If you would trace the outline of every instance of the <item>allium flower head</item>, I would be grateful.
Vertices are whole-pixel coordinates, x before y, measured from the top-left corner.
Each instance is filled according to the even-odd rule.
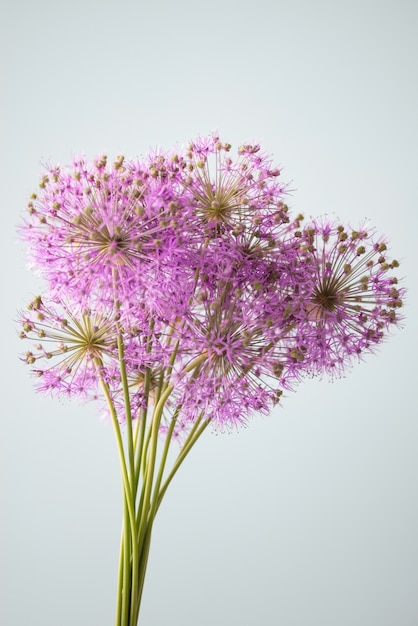
[[[241,238],[223,235],[216,239],[216,246],[208,246],[202,253],[202,267],[197,280],[197,296],[191,304],[189,318],[181,325],[179,340],[186,354],[193,358],[204,355],[204,359],[186,382],[180,378],[183,395],[180,400],[184,411],[192,421],[202,410],[217,425],[244,423],[253,412],[267,411],[279,401],[284,388],[289,388],[300,376],[300,364],[289,355],[289,342],[293,340],[292,305],[290,301],[296,282],[294,252],[285,247],[255,247],[253,255],[248,248],[243,249]]]
[[[20,314],[21,331],[20,338],[32,340],[33,348],[25,354],[24,359],[27,364],[34,366],[33,371],[39,379],[37,386],[42,391],[68,395],[85,395],[97,388],[97,363],[113,357],[116,349],[115,324],[114,320],[104,318],[101,313],[95,314],[88,310],[75,312],[63,302],[57,303],[52,302],[45,304],[39,295],[30,304],[27,311]]]
[[[118,157],[110,167],[106,157],[99,157],[91,166],[83,159],[75,159],[71,168],[51,167],[40,183],[40,192],[33,194],[28,206],[28,216],[22,230],[24,239],[28,242],[33,263],[47,279],[58,295],[66,297],[70,293],[73,299],[84,302],[95,292],[112,303],[123,287],[124,293],[135,285],[136,290],[147,285],[156,265],[168,256],[168,267],[171,261],[170,253],[175,247],[176,233],[172,207],[166,185],[157,183],[145,167],[140,164],[125,166],[123,157]]]
[[[260,152],[260,146],[255,144],[241,145],[238,150],[238,155],[235,159],[230,156],[231,144],[222,141],[214,134],[208,137],[200,138],[190,144],[184,154],[174,156],[180,165],[180,180],[185,190],[185,196],[192,209],[192,218],[198,227],[206,232],[233,230],[240,233],[249,226],[260,223],[268,216],[274,216],[276,223],[287,221],[286,214],[287,208],[283,202],[286,186],[279,181],[280,169],[272,166],[270,158]]]
[[[353,358],[374,350],[375,346],[383,340],[386,332],[400,321],[400,310],[404,293],[392,271],[399,266],[398,261],[387,256],[387,242],[381,237],[377,237],[374,229],[366,226],[355,229],[349,228],[337,223],[314,221],[300,232],[301,262],[311,266],[313,280],[309,290],[303,289],[299,295],[302,303],[297,329],[299,348],[303,350],[308,368],[315,372],[325,371],[342,373],[345,367]]]

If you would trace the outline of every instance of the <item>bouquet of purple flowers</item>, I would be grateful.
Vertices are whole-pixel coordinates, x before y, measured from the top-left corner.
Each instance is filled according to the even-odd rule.
[[[182,462],[208,425],[224,431],[245,423],[255,412],[267,413],[278,403],[284,391],[292,389],[305,375],[340,375],[364,353],[373,351],[399,321],[404,292],[393,272],[400,264],[388,256],[387,242],[368,225],[349,226],[327,219],[304,222],[302,215],[292,216],[286,202],[286,185],[281,182],[280,172],[257,145],[241,145],[235,158],[231,156],[231,146],[213,135],[195,140],[184,151],[154,152],[142,161],[126,161],[121,155],[110,165],[104,155],[91,164],[78,157],[69,168],[49,166],[30,202],[20,233],[28,245],[32,265],[46,281],[45,293],[32,301],[26,311],[20,313],[21,337],[32,342],[23,359],[31,366],[39,392],[95,400],[113,423],[120,459],[124,499],[116,626],[137,625],[154,520],[167,488]],[[168,463],[170,445],[175,447],[174,463]]]

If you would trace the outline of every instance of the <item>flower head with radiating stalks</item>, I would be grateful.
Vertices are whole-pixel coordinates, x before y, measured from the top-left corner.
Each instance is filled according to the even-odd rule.
[[[218,135],[214,134],[190,143],[185,153],[171,156],[175,164],[176,179],[180,181],[184,196],[191,208],[191,217],[197,229],[210,236],[228,230],[239,232],[250,226],[261,224],[268,218],[274,218],[276,224],[288,221],[286,214],[287,208],[283,201],[286,187],[280,180],[280,169],[272,166],[271,159],[260,151],[260,146],[256,144],[241,145],[238,150],[238,157],[234,159],[230,155],[231,147],[229,143],[220,141]]]
[[[177,242],[181,229],[171,194],[172,190],[163,182],[155,179],[147,168],[139,163],[125,167],[123,157],[118,157],[110,167],[106,157],[99,157],[91,166],[83,159],[75,159],[71,168],[51,167],[41,180],[40,191],[32,196],[28,206],[28,215],[22,229],[23,237],[28,243],[33,264],[47,279],[51,288],[60,296],[71,297],[83,303],[91,299],[92,292],[102,301],[114,302],[115,297],[125,297],[131,289],[146,289],[150,282],[156,283],[156,266],[164,265],[166,274],[174,263],[172,255],[181,248]]]
[[[279,245],[279,235],[273,228],[266,239],[258,232],[246,233],[246,237],[228,232],[218,235],[215,241],[202,249],[201,262],[196,278],[196,297],[191,303],[189,316],[179,328],[178,337],[184,352],[194,358],[205,355],[198,367],[185,378],[180,376],[179,389],[183,394],[180,400],[183,412],[193,421],[202,411],[219,427],[245,423],[252,413],[268,410],[278,402],[284,388],[289,388],[300,376],[300,363],[289,355],[289,342],[293,341],[293,328],[291,299],[297,280],[310,280],[310,270],[305,269],[306,277],[296,266],[296,246]]]
[[[97,365],[115,357],[116,351],[116,329],[114,319],[104,317],[102,313],[96,313],[86,310],[77,312],[64,302],[46,302],[38,295],[29,305],[27,311],[20,314],[21,331],[20,338],[31,340],[33,347],[24,356],[24,361],[34,367],[34,373],[38,377],[37,388],[41,391],[61,395],[86,397],[96,394],[98,378],[97,373]]]
[[[337,223],[314,221],[299,233],[300,241],[301,262],[311,266],[313,279],[309,291],[301,290],[299,296],[301,303],[297,327],[297,342],[309,371],[316,373],[323,371],[341,374],[353,359],[368,352],[373,352],[378,344],[382,342],[390,328],[396,326],[402,318],[400,311],[405,291],[399,284],[392,271],[399,267],[398,261],[387,256],[387,243],[385,239],[377,236],[374,229],[369,226],[362,226],[356,230]]]

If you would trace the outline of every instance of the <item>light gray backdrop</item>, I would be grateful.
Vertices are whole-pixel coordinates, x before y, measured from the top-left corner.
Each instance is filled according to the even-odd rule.
[[[256,419],[238,434],[205,436],[178,475],[161,510],[154,537],[143,605],[143,626],[418,626],[417,392],[417,110],[418,3],[414,0],[312,0],[137,1],[73,0],[1,2],[2,85],[1,218],[2,325],[1,486],[1,624],[5,626],[106,626],[113,625],[121,508],[119,469],[111,426],[100,421],[92,405],[64,404],[35,395],[27,369],[16,358],[23,345],[16,338],[15,312],[39,292],[35,279],[26,271],[23,247],[16,243],[15,227],[47,161],[67,163],[74,153],[138,156],[158,145],[168,147],[216,129],[234,145],[257,139],[284,169],[283,176],[294,190],[288,202],[298,211],[314,216],[333,212],[355,225],[366,217],[389,236],[409,288],[406,327],[344,379],[333,382],[306,381],[271,417]]]

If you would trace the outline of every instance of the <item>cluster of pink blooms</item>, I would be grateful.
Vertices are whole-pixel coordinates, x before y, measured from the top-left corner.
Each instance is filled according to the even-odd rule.
[[[33,367],[39,390],[69,396],[100,398],[99,378],[106,381],[121,422],[125,419],[120,368],[120,342],[121,338],[133,419],[171,384],[173,389],[165,406],[165,425],[175,414],[179,431],[203,415],[220,428],[244,422],[253,412],[268,412],[285,390],[293,387],[305,374],[341,374],[352,361],[381,342],[392,325],[397,325],[404,292],[393,273],[399,262],[387,257],[387,242],[366,225],[354,228],[326,220],[303,224],[303,216],[292,217],[285,202],[286,190],[279,171],[257,145],[241,145],[235,158],[231,156],[231,146],[213,135],[197,139],[181,152],[157,152],[142,161],[127,161],[121,156],[110,164],[104,156],[91,163],[75,158],[71,167],[49,167],[31,201],[20,234],[28,244],[32,266],[46,279],[46,294],[35,298],[21,317],[21,337],[32,341],[24,360]]]

